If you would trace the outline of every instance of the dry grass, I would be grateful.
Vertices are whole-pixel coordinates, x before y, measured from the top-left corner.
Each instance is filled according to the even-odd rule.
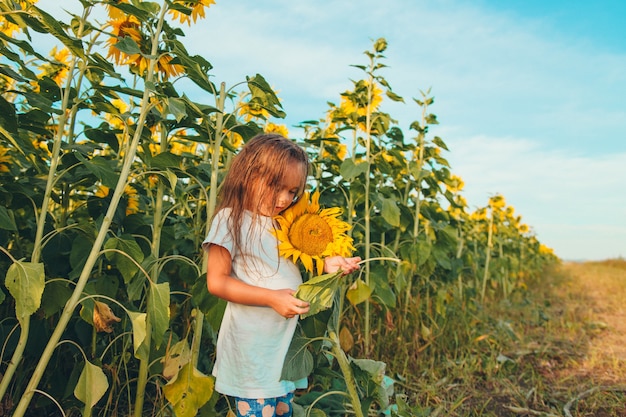
[[[626,384],[626,260],[612,260],[611,261],[590,263],[570,263],[563,265],[564,272],[571,277],[564,286],[560,288],[569,309],[575,313],[574,320],[580,320],[589,336],[589,342],[588,351],[577,367],[569,370],[574,376],[586,376],[601,384]]]
[[[460,319],[451,333],[461,333],[471,324],[474,334],[489,334],[489,338],[477,338],[467,346],[455,345],[447,339],[431,352],[424,350],[412,371],[414,378],[410,378],[413,403],[420,404],[415,415],[432,416],[487,416],[626,417],[626,321],[624,316],[626,308],[626,261],[619,259],[602,262],[564,264],[529,286],[531,291],[515,293],[508,301],[489,306],[469,323]]]

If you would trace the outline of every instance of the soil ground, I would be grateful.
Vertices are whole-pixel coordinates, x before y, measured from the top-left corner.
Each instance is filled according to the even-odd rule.
[[[548,371],[545,375],[547,383],[552,385],[556,391],[566,391],[570,399],[562,410],[562,415],[571,416],[622,417],[626,416],[626,261],[620,259],[602,262],[564,263],[561,267],[562,281],[553,287],[552,319],[559,318],[559,322],[551,329],[559,334],[550,335],[548,339],[555,341],[571,341],[570,349],[561,349],[563,354],[553,372]]]

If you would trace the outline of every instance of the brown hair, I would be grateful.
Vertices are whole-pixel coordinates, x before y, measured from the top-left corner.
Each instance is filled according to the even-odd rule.
[[[302,164],[303,174],[297,197],[303,194],[308,174],[308,158],[304,150],[294,142],[278,134],[258,134],[245,144],[241,150],[234,158],[219,191],[216,213],[223,208],[231,208],[228,223],[228,227],[232,235],[234,247],[238,250],[242,249],[241,232],[243,217],[246,210],[250,212],[254,221],[261,212],[263,203],[267,201],[276,201],[280,186],[290,163],[297,162]]]

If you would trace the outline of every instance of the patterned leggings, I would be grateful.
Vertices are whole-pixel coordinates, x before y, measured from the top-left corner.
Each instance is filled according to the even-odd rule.
[[[293,412],[292,405],[294,395],[293,393],[289,393],[280,397],[261,399],[250,399],[235,397],[235,407],[238,417],[272,417],[276,416],[285,417],[291,417]]]

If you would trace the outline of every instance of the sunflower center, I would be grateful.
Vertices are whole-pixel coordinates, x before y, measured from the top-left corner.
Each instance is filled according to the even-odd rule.
[[[306,213],[299,217],[292,225],[289,230],[289,240],[294,247],[302,252],[312,256],[320,256],[326,249],[329,243],[333,243],[333,235],[331,226],[321,217],[316,214],[310,214]]]

